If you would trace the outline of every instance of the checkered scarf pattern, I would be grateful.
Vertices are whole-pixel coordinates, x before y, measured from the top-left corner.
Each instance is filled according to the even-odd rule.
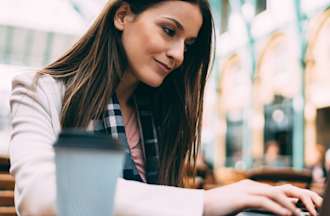
[[[145,168],[145,175],[147,183],[152,184],[159,184],[159,149],[156,128],[151,110],[149,101],[137,93],[133,98],[135,109],[137,113],[137,118],[140,134],[140,145],[142,149]],[[103,119],[93,120],[94,129],[94,133],[109,135],[119,140],[119,141],[125,148],[125,153],[126,153],[123,173],[123,177],[128,180],[133,180],[142,182],[142,179],[139,174],[132,158],[125,131],[124,122],[122,116],[118,99],[115,93],[108,104],[103,116]]]

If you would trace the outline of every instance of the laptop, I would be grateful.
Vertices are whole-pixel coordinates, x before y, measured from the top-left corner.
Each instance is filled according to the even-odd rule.
[[[330,180],[328,180],[327,183],[325,192],[323,198],[323,202],[321,207],[319,210],[319,216],[330,216]],[[247,210],[238,214],[237,216],[274,216],[274,214],[267,211],[254,209],[250,209],[252,210]],[[308,216],[310,215],[306,209],[301,204],[301,202],[297,202],[300,203],[296,206],[302,210],[302,212],[301,216]]]
[[[60,133],[56,142],[54,145],[55,153],[56,177],[57,201],[57,209],[58,215],[65,216],[79,216],[102,215],[112,215],[117,179],[121,176],[124,160],[124,150],[118,142],[110,136],[96,135],[92,133],[78,130],[65,130]]]

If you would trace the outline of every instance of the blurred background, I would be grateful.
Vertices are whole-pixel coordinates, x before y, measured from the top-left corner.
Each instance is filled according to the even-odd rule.
[[[290,168],[296,171],[310,170],[310,174],[318,181],[326,177],[327,164],[330,159],[330,155],[327,151],[330,146],[330,0],[210,0],[215,20],[217,38],[216,43],[217,52],[213,69],[207,86],[205,104],[205,112],[203,128],[203,145],[199,158],[202,169],[221,170],[222,176],[228,176],[227,180],[219,177],[216,171],[214,178],[223,183],[233,181],[227,174],[227,170],[235,170],[234,178],[240,178],[240,174],[246,177],[246,171],[261,167],[273,167]],[[9,99],[12,78],[17,74],[43,67],[63,54],[87,29],[100,11],[107,0],[0,0],[0,155],[7,157],[10,132],[9,121]]]

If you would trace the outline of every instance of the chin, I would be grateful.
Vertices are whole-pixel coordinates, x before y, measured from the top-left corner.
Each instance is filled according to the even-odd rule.
[[[143,83],[151,87],[157,88],[158,87],[163,83],[163,79],[161,80],[147,80],[143,81]]]
[[[152,75],[154,76],[150,76],[142,78],[140,81],[149,86],[152,87],[156,88],[160,86],[163,82],[165,78],[165,77],[157,75]]]

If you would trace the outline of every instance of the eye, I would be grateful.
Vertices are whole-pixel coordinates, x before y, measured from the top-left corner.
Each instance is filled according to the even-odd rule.
[[[176,35],[176,31],[174,29],[164,26],[162,26],[163,31],[168,35],[168,36],[173,37]]]

